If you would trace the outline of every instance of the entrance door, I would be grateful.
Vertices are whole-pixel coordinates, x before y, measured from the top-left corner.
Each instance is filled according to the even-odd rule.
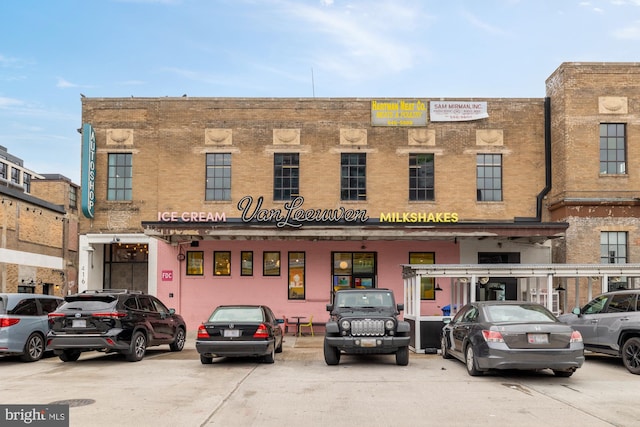
[[[332,274],[331,301],[333,301],[333,294],[337,291],[343,289],[356,288],[360,288],[364,289],[377,287],[377,274],[376,276],[377,267],[376,252],[332,252]]]

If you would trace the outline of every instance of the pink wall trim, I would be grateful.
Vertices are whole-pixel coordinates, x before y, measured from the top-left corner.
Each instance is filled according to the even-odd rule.
[[[185,319],[189,330],[194,331],[208,317],[216,306],[226,304],[267,304],[278,317],[304,316],[308,318],[313,315],[314,323],[323,323],[329,318],[325,306],[329,302],[331,287],[331,253],[336,251],[351,252],[376,252],[378,267],[378,287],[392,289],[398,303],[403,303],[403,284],[401,264],[409,264],[409,252],[435,252],[436,262],[442,264],[459,262],[458,246],[451,242],[371,241],[324,241],[320,242],[306,241],[200,241],[199,247],[192,248],[188,244],[178,247],[160,242],[158,246],[157,296],[168,306],[177,310]],[[306,252],[306,300],[287,300],[288,281],[287,267],[288,252]],[[450,303],[450,280],[444,279],[437,282],[444,291],[436,293],[436,301],[422,301],[421,311],[422,315],[442,315],[440,308]],[[177,255],[191,250],[204,251],[204,276],[185,276],[185,261],[178,261]],[[262,257],[264,251],[281,251],[281,275],[277,277],[263,277],[262,272]],[[213,251],[231,251],[231,276],[222,277],[213,275]],[[240,251],[253,251],[254,265],[254,276],[240,276]],[[162,272],[171,272],[172,280],[163,280]],[[362,249],[363,242],[366,248]]]

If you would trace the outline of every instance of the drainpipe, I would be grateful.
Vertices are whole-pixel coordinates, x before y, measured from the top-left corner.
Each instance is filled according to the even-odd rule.
[[[551,188],[552,182],[551,165],[552,167],[551,144],[551,111],[550,98],[545,96],[544,103],[544,136],[545,158],[545,186],[537,196],[536,201],[536,217],[532,218],[528,217],[518,217],[514,218],[514,222],[541,222],[542,212],[542,207],[544,198],[549,192]]]

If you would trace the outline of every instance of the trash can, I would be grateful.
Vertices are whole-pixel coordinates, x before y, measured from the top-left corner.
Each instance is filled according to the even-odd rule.
[[[443,316],[450,316],[451,314],[451,305],[446,305],[441,308],[441,310],[443,314]],[[457,308],[457,305],[455,305],[454,308]]]

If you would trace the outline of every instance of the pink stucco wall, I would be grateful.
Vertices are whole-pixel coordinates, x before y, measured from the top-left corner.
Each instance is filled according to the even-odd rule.
[[[331,287],[331,252],[377,252],[377,286],[394,290],[397,302],[403,302],[403,282],[400,265],[409,263],[409,252],[435,252],[437,264],[459,263],[459,247],[451,242],[364,241],[201,241],[199,247],[193,249],[187,245],[180,247],[159,243],[157,281],[158,297],[170,307],[174,308],[185,318],[189,330],[194,330],[206,319],[216,306],[223,304],[264,304],[269,306],[278,317],[304,316],[308,318],[313,315],[314,322],[325,322],[328,317],[325,305],[329,302]],[[293,301],[287,299],[288,282],[287,271],[287,254],[292,251],[306,253],[306,299]],[[204,276],[185,276],[185,261],[178,261],[177,257],[181,249],[184,254],[189,250],[204,251]],[[421,311],[422,315],[442,315],[440,308],[450,303],[449,280],[438,281],[444,292],[436,292],[436,301],[423,301]],[[281,275],[277,277],[262,277],[262,256],[264,251],[281,251]],[[221,277],[213,275],[213,251],[231,251],[231,276]],[[254,276],[240,276],[240,251],[253,251],[254,263]],[[163,279],[163,272],[171,271],[172,280]]]

